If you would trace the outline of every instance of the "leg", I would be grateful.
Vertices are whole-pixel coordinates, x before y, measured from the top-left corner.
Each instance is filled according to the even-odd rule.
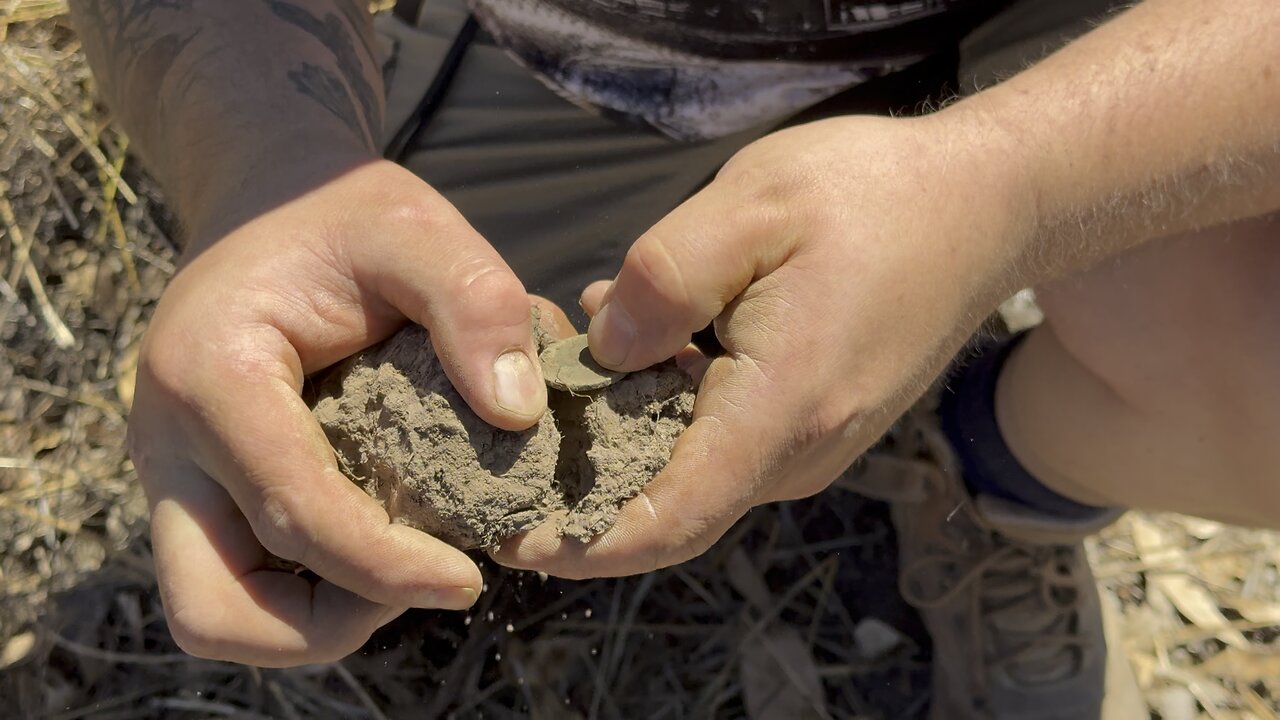
[[[1280,243],[1280,217],[1263,218],[1153,243],[1106,264],[1042,289],[1039,296],[1048,321],[1018,348],[1005,366],[997,390],[997,417],[1006,442],[1029,471],[1049,487],[1080,502],[1190,513],[1247,525],[1280,527],[1280,404]]]

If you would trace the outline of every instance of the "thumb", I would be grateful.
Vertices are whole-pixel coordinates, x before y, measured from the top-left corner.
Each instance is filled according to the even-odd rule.
[[[750,283],[774,271],[787,258],[791,244],[779,221],[779,214],[757,204],[745,207],[739,193],[732,192],[724,181],[715,181],[668,215],[633,244],[618,275],[601,300],[602,304],[590,323],[588,334],[592,354],[602,366],[632,372],[674,356],[689,344],[693,333],[708,326]]]
[[[532,333],[529,298],[522,284],[498,254],[444,198],[435,195],[436,201],[423,210],[401,210],[388,219],[394,241],[350,250],[351,261],[359,282],[413,321],[427,328],[436,352],[449,379],[477,415],[490,424],[506,430],[522,430],[535,424],[546,409],[547,394]]]

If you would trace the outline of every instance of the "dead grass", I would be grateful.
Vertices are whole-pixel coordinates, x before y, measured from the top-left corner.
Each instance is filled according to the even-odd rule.
[[[928,646],[917,619],[895,592],[896,559],[885,507],[837,489],[816,499],[755,510],[703,559],[639,578],[573,583],[484,566],[488,590],[470,614],[413,612],[380,631],[361,652],[339,663],[271,672],[190,658],[178,652],[165,629],[147,544],[145,507],[122,446],[138,340],[173,267],[172,225],[154,185],[127,154],[127,141],[94,103],[90,79],[57,0],[0,0],[0,435],[0,701],[5,715],[48,718],[233,717],[738,717],[920,718],[928,701]],[[1272,720],[1280,708],[1280,607],[1277,536],[1176,517],[1132,515],[1107,532],[1092,548],[1101,587],[1123,608],[1125,645],[1156,718]]]
[[[1101,588],[1118,600],[1124,620],[1124,647],[1153,711],[1164,720],[1275,720],[1280,714],[1280,580],[1280,544],[1276,533],[1236,528],[1213,522],[1178,516],[1131,513],[1102,535],[1093,545],[1093,564]]]

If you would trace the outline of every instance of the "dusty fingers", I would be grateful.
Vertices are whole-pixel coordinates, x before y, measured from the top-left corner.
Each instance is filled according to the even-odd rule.
[[[390,244],[347,243],[345,250],[355,282],[368,294],[382,297],[403,315],[427,328],[449,379],[480,417],[490,424],[508,430],[523,430],[535,424],[546,409],[546,390],[529,321],[529,297],[517,277],[497,253],[446,201],[433,193],[424,200],[401,202],[382,212],[382,220],[398,241]]]
[[[770,273],[782,263],[790,251],[790,241],[780,232],[780,216],[767,206],[744,206],[732,190],[718,180],[668,215],[633,244],[615,281],[605,292],[588,331],[593,355],[605,367],[633,371],[672,357],[688,344],[693,333],[709,325],[752,281]],[[597,289],[588,295],[595,302]]]

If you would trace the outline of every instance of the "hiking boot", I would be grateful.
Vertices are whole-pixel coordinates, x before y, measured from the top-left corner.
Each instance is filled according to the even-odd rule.
[[[1009,502],[985,496],[971,497],[960,478],[954,453],[931,413],[918,409],[909,413],[885,450],[867,456],[846,475],[842,485],[891,504],[899,544],[900,588],[905,599],[919,610],[933,641],[933,685],[932,720],[1099,720],[1102,711],[1107,662],[1100,601],[1081,541],[1116,520],[1122,512],[1106,508],[1090,518],[1067,520],[1046,516]]]

